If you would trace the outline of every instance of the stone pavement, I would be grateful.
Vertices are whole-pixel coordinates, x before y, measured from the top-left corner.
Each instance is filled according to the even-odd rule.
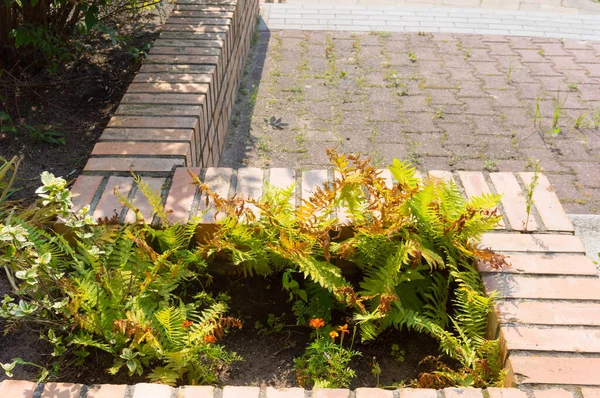
[[[562,15],[557,13],[539,12],[509,11],[490,9],[399,6],[381,6],[378,1],[373,5],[340,5],[336,3],[324,4],[318,3],[264,4],[262,14],[264,22],[263,29],[277,30],[282,29],[362,31],[411,32],[436,32],[466,33],[566,38],[591,40],[600,40],[600,15],[593,15],[591,11],[581,15],[576,14]],[[600,3],[592,3],[597,6],[600,14]]]
[[[464,7],[486,9],[508,10],[515,11],[535,11],[564,13],[587,14],[593,13],[600,14],[600,3],[595,0],[284,0],[286,1],[277,0],[270,3],[303,4],[305,5],[318,4],[355,5],[368,6],[380,5],[400,7],[409,7],[413,6],[424,7]]]
[[[600,43],[566,39],[448,34],[274,30],[260,32],[250,57],[220,165],[231,167],[252,166],[267,167],[322,168],[329,164],[324,148],[338,146],[340,151],[364,153],[383,166],[396,158],[409,160],[423,170],[530,171],[538,159],[568,213],[600,213]]]

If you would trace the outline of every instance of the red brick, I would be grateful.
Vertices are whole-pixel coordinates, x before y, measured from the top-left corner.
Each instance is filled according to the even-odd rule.
[[[399,397],[402,398],[437,398],[437,391],[433,389],[417,389],[407,388],[399,389]]]
[[[312,391],[312,398],[348,398],[350,393],[351,392],[347,389],[317,389]]]
[[[278,388],[278,389],[271,387],[267,387],[266,390],[266,395],[265,393],[266,398],[304,398],[304,388]]]
[[[182,386],[178,390],[177,398],[213,398],[215,388],[211,386]]]
[[[181,55],[176,56],[170,55],[149,55],[145,62],[152,64],[174,64],[197,65],[217,65],[219,62],[219,57],[213,56],[189,55],[191,56]],[[197,31],[192,27],[179,27],[171,25],[171,26],[166,25],[162,27],[166,30],[172,29],[174,30],[191,31]]]
[[[489,395],[489,398],[527,398],[527,394],[523,391],[513,388],[503,388],[487,387],[487,391]]]
[[[131,83],[127,91],[129,93],[179,93],[198,94],[196,93],[206,94],[209,89],[209,85],[200,83],[180,83],[158,82],[153,82],[151,83]]]
[[[393,398],[393,392],[389,390],[386,390],[378,388],[357,388],[355,391],[355,397],[358,398]]]
[[[581,353],[600,353],[600,330],[596,330],[562,327],[543,328],[537,327],[513,326],[501,326],[501,333],[502,339],[507,348],[511,350],[534,351],[551,351]]]
[[[269,171],[269,183],[274,186],[280,188],[284,189],[288,188],[292,185],[295,184],[296,174],[295,170],[286,168],[271,168]],[[295,194],[296,190],[294,188],[294,191],[290,197],[290,201],[291,205],[295,207],[297,194]]]
[[[549,389],[547,390],[538,390],[534,391],[534,394],[535,398],[574,398],[573,394],[569,391],[560,389]]]
[[[88,388],[87,394],[87,398],[124,398],[127,387],[127,385],[119,385],[103,384],[101,385],[95,385]]]
[[[133,178],[129,177],[110,176],[108,180],[107,184],[93,214],[94,218],[102,218],[106,217],[111,218],[116,214],[118,216],[123,208],[123,207],[118,198],[114,193],[115,188],[122,195],[127,196],[131,189],[133,184]]]
[[[160,142],[100,142],[95,145],[91,155],[101,156],[102,155],[120,155],[143,156],[153,156],[157,157],[172,156],[176,156],[184,158],[189,165],[192,161],[191,156],[191,149],[190,145],[186,143]]]
[[[546,228],[551,231],[567,231],[572,232],[574,229],[561,204],[557,196],[554,192],[547,178],[543,175],[539,175],[539,179],[533,193],[533,199],[537,210]],[[525,185],[527,186],[531,183],[534,173],[527,173],[521,172],[519,174]]]
[[[231,21],[230,19],[222,18],[209,18],[195,17],[191,18],[183,17],[179,17],[175,15],[168,19],[168,23],[173,24],[181,24],[195,26],[205,26],[210,25],[225,26],[230,25]]]
[[[73,210],[76,212],[85,206],[90,205],[103,179],[103,176],[92,176],[80,175],[71,188],[71,193],[75,196],[72,198]]]
[[[153,47],[198,47],[219,48],[217,49],[223,48],[224,44],[223,40],[218,38],[211,40],[195,40],[192,38],[170,38],[163,35],[153,43]]]
[[[526,201],[521,188],[514,174],[509,172],[502,172],[500,173],[490,173],[490,177],[494,185],[497,192],[502,194],[501,204],[503,205],[503,209],[512,229],[521,231],[525,230],[525,226],[527,218],[526,207]],[[534,231],[538,229],[535,219],[530,213],[527,230]]]
[[[175,9],[171,14],[171,16],[182,17],[198,17],[219,18],[228,18],[230,19],[234,17],[234,13],[229,11],[220,10],[210,11],[205,10],[203,6],[201,9],[193,10],[187,10]]]
[[[132,203],[140,212],[146,223],[150,224],[152,222],[154,213],[152,206],[142,192],[138,187],[133,199]],[[144,177],[141,183],[148,184],[152,191],[161,195],[162,189],[166,179],[164,178],[160,178]],[[136,220],[136,214],[131,210],[129,210],[124,221],[126,223],[134,223]]]
[[[500,323],[525,324],[555,325],[600,326],[600,304],[596,303],[576,302],[565,302],[531,301],[518,302],[512,301],[499,301],[495,303],[496,313]]]
[[[383,179],[384,179],[386,187],[389,189],[391,189],[395,183],[395,180],[392,173],[389,169],[379,169],[379,176]]]
[[[165,206],[166,210],[171,212],[168,217],[169,222],[174,224],[178,223],[183,224],[187,223],[190,217],[190,212],[197,189],[195,185],[192,185],[193,180],[186,168],[177,168],[174,173],[172,183],[167,198]],[[193,168],[189,170],[194,174],[199,175],[201,169],[197,168]]]
[[[137,93],[129,92],[121,99],[121,104],[160,104],[202,106],[206,105],[206,93],[182,93],[166,92],[162,93],[158,92],[150,93]],[[164,116],[173,116],[164,111],[165,112]],[[190,108],[185,112],[189,112],[189,109],[196,110],[199,108]],[[166,126],[167,128],[172,127],[178,127],[176,126]],[[201,112],[196,113],[200,114]]]
[[[145,116],[141,117],[137,116],[116,116],[111,118],[107,126],[108,127],[118,127],[141,128],[161,128],[174,129],[178,128],[185,129],[191,129],[198,130],[198,119],[194,117],[155,117]]]
[[[138,73],[134,79],[133,83],[154,83],[158,82],[161,83],[165,82],[174,83],[203,83],[210,84],[213,80],[213,73],[207,73],[199,74],[183,73],[179,74],[175,73]]]
[[[484,194],[490,194],[491,192],[487,183],[485,180],[485,176],[480,172],[475,172],[459,171],[458,174],[468,199],[476,196],[480,196]]]
[[[178,46],[174,47],[160,46],[153,46],[151,50],[150,49],[150,54],[157,55],[196,55],[215,56],[219,56],[221,51],[219,48],[207,47],[188,47]]]
[[[270,172],[269,177],[269,183],[274,186],[280,188],[287,188],[291,186],[291,185],[295,183],[295,170],[287,168],[272,168],[268,171]]]
[[[5,380],[0,383],[0,397],[7,398],[32,398],[36,387],[37,383],[27,381],[19,380]]]
[[[106,128],[103,132],[99,140],[102,141],[187,141],[192,142],[194,135],[194,131],[191,129],[147,128]]]
[[[106,128],[98,141],[111,141],[115,142],[128,141],[145,141],[168,142],[180,142],[185,143],[191,147],[191,163],[195,163],[197,158],[196,149],[196,140],[194,130],[190,129],[146,129],[124,128]]]
[[[430,178],[434,178],[443,180],[447,182],[451,182],[450,181],[454,182],[454,178],[452,174],[452,172],[439,170],[432,170],[427,173]]]
[[[83,385],[79,384],[65,383],[46,383],[43,391],[40,398],[54,398],[58,397],[65,398],[79,398]]]
[[[222,168],[212,167],[207,169],[203,182],[207,184],[209,188],[223,198],[228,198],[230,189],[233,172],[232,168]],[[199,201],[198,214],[201,218],[203,223],[208,224],[212,224],[219,219],[220,215],[217,215],[212,203],[210,201],[208,208],[206,205],[206,196],[203,192]]]
[[[141,67],[139,73],[169,73],[176,74],[187,73],[191,74],[202,73],[200,74],[209,73],[214,73],[216,68],[214,65],[200,65],[178,64],[148,64],[144,63]]]
[[[600,388],[593,388],[587,387],[585,388],[581,388],[581,391],[584,398],[600,398]]]
[[[302,172],[302,184],[301,191],[302,199],[305,200],[309,199],[317,186],[322,186],[328,179],[328,174],[327,170],[310,170]]]
[[[468,199],[470,200],[474,197],[492,193],[485,179],[485,176],[480,172],[473,172],[459,171],[458,174]],[[496,228],[497,229],[505,229],[505,225],[503,220],[500,220]]]
[[[203,110],[203,107],[198,105],[172,105],[158,104],[152,105],[145,103],[122,103],[115,112],[115,115],[119,115],[142,116],[146,115],[179,116],[195,117],[201,114]]]
[[[170,398],[173,388],[166,385],[159,384],[139,383],[134,386],[134,390],[132,398],[150,398],[148,397],[157,398]]]
[[[263,177],[264,173],[262,169],[258,168],[242,168],[238,170],[237,179],[237,184],[236,193],[238,197],[245,199],[251,198],[257,200],[259,199],[262,194],[263,182]],[[259,214],[259,210],[253,205],[251,204],[247,207],[252,210],[257,217]]]
[[[550,253],[554,252],[575,253],[585,253],[585,250],[579,238],[571,235],[528,234],[494,233],[487,233],[482,236],[481,242],[481,246],[497,251],[532,252],[545,252]]]
[[[490,292],[496,290],[501,297],[511,298],[532,299],[583,300],[600,300],[600,279],[567,277],[555,278],[551,278],[538,277],[534,278],[517,275],[487,274],[482,277],[487,291]]]
[[[507,255],[507,260],[512,266],[499,269],[493,269],[488,264],[478,263],[479,272],[504,273],[531,274],[566,275],[585,275],[594,276],[598,274],[594,264],[588,257],[581,255],[547,255],[525,254],[517,254],[513,255]]]
[[[185,166],[185,161],[183,158],[179,159],[175,158],[125,158],[103,157],[89,159],[84,169],[86,171],[122,172],[127,173],[131,170],[135,172],[170,172],[173,168]]]
[[[260,391],[259,387],[232,386],[231,386],[224,386],[222,398],[259,398]]]

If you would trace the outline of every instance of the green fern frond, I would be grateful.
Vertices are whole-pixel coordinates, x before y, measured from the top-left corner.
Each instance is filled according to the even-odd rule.
[[[150,185],[146,182],[138,175],[132,172],[137,188],[143,195],[147,199],[160,223],[161,227],[165,227],[169,225],[168,218],[168,213],[163,205],[162,192],[159,190],[154,191]],[[144,220],[138,212],[136,212],[136,216],[139,220],[143,221]]]
[[[185,330],[182,326],[187,317],[187,310],[184,304],[182,303],[177,307],[172,306],[163,308],[155,312],[154,316],[161,326],[164,333],[170,343],[174,347],[179,347],[183,345],[186,334]]]
[[[394,159],[391,166],[388,167],[394,177],[400,186],[405,188],[403,190],[414,190],[418,188],[421,181],[417,178],[415,174],[416,170],[409,162],[404,162]]]

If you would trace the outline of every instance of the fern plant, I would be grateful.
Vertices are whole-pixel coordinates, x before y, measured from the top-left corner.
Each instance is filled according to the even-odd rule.
[[[421,182],[409,164],[395,160],[390,169],[397,183],[391,188],[369,162],[353,155],[342,155],[329,151],[337,176],[335,180],[317,188],[296,210],[289,203],[293,187],[281,191],[267,184],[262,200],[222,199],[194,176],[197,186],[224,216],[217,224],[217,232],[198,249],[206,259],[230,260],[240,274],[265,274],[285,271],[284,285],[303,302],[308,303],[310,299],[298,281],[316,284],[343,305],[352,309],[363,340],[372,340],[389,327],[410,329],[429,334],[439,340],[442,352],[461,362],[465,368],[474,371],[490,350],[481,347],[497,346],[498,342],[485,340],[485,328],[493,297],[486,297],[474,264],[478,261],[486,261],[497,267],[504,265],[503,257],[477,247],[480,236],[495,226],[500,219],[495,209],[499,200],[499,195],[484,195],[465,202],[456,184],[432,178]],[[338,265],[352,263],[359,269],[360,281],[349,280]],[[502,375],[496,372],[479,385],[495,384]],[[342,210],[348,221],[341,222],[337,215]],[[447,309],[451,296],[454,312],[448,314]],[[348,234],[345,229],[351,223],[352,233]]]
[[[203,292],[183,302],[175,293],[190,281],[205,276],[205,261],[189,248],[196,229],[196,224],[169,226],[163,229],[153,229],[144,223],[140,215],[137,225],[125,226],[110,224],[98,225],[85,209],[74,215],[65,181],[46,172],[42,177],[44,185],[37,191],[41,198],[39,209],[51,221],[60,216],[71,229],[70,238],[51,231],[51,222],[43,223],[33,222],[28,212],[13,212],[0,227],[0,264],[6,267],[13,283],[14,295],[5,296],[0,306],[0,316],[6,319],[9,331],[24,322],[39,325],[46,338],[53,346],[58,365],[69,366],[82,364],[93,350],[105,351],[114,358],[114,364],[108,370],[112,375],[126,368],[129,374],[142,374],[151,366],[150,380],[171,384],[182,381],[188,384],[214,383],[217,379],[217,372],[223,365],[239,359],[235,354],[226,352],[218,342],[229,327],[242,327],[238,320],[226,316],[227,309],[226,296],[214,298]],[[160,204],[160,193],[149,190],[137,179],[143,192],[156,207]],[[158,211],[159,216],[167,213]]]

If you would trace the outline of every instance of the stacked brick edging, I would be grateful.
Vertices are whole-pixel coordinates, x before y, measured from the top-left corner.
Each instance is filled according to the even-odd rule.
[[[359,388],[353,391],[346,389],[322,389],[310,391],[299,388],[286,388],[278,389],[271,387],[264,388],[240,386],[226,386],[222,389],[206,386],[187,386],[176,388],[158,384],[114,385],[99,385],[87,386],[79,384],[61,383],[36,384],[32,382],[11,380],[0,383],[0,397],[5,398],[166,398],[529,398],[598,398],[600,394],[600,389],[584,388],[572,390],[558,389],[539,390],[529,394],[521,390],[509,388],[489,388],[485,390],[460,388],[448,388],[438,391],[430,389],[408,389],[388,390],[373,388]]]
[[[176,166],[214,166],[218,164],[228,124],[258,13],[258,0],[178,0],[172,14],[168,19],[159,38],[155,41],[139,72],[123,97],[120,104],[94,148],[84,170],[84,175],[129,175],[130,170],[155,177],[166,177]]]
[[[430,171],[429,175],[440,178],[451,178],[456,182],[466,197],[488,193],[499,192],[503,194],[500,211],[505,216],[496,231],[484,235],[482,244],[508,256],[512,267],[496,271],[482,264],[480,268],[487,291],[498,291],[495,313],[490,322],[490,337],[501,337],[505,357],[505,365],[509,370],[506,386],[562,385],[567,386],[600,386],[600,281],[593,264],[585,255],[581,241],[573,235],[573,227],[545,176],[541,174],[533,196],[534,204],[526,231],[525,226],[526,217],[525,185],[531,181],[533,173],[499,173]],[[296,182],[296,205],[309,196],[316,186],[333,179],[333,170],[311,170],[300,172],[291,169],[277,168],[268,169],[192,168],[192,172],[196,174],[216,192],[223,196],[261,197],[265,181],[279,187],[286,187]],[[132,178],[112,176],[104,183],[102,177],[84,176],[77,183],[73,190],[81,195],[73,200],[77,208],[91,203],[95,217],[119,215],[120,221],[133,222],[133,213],[122,207],[113,196],[113,189],[117,188],[137,204],[148,223],[153,221],[152,209],[136,187]],[[162,189],[164,200],[171,222],[186,222],[195,217],[201,217],[201,229],[209,229],[215,221],[214,209],[206,208],[205,197],[197,192],[186,168],[177,168],[171,178],[149,178],[145,180],[157,189]],[[388,170],[381,171],[390,185],[393,177]]]

